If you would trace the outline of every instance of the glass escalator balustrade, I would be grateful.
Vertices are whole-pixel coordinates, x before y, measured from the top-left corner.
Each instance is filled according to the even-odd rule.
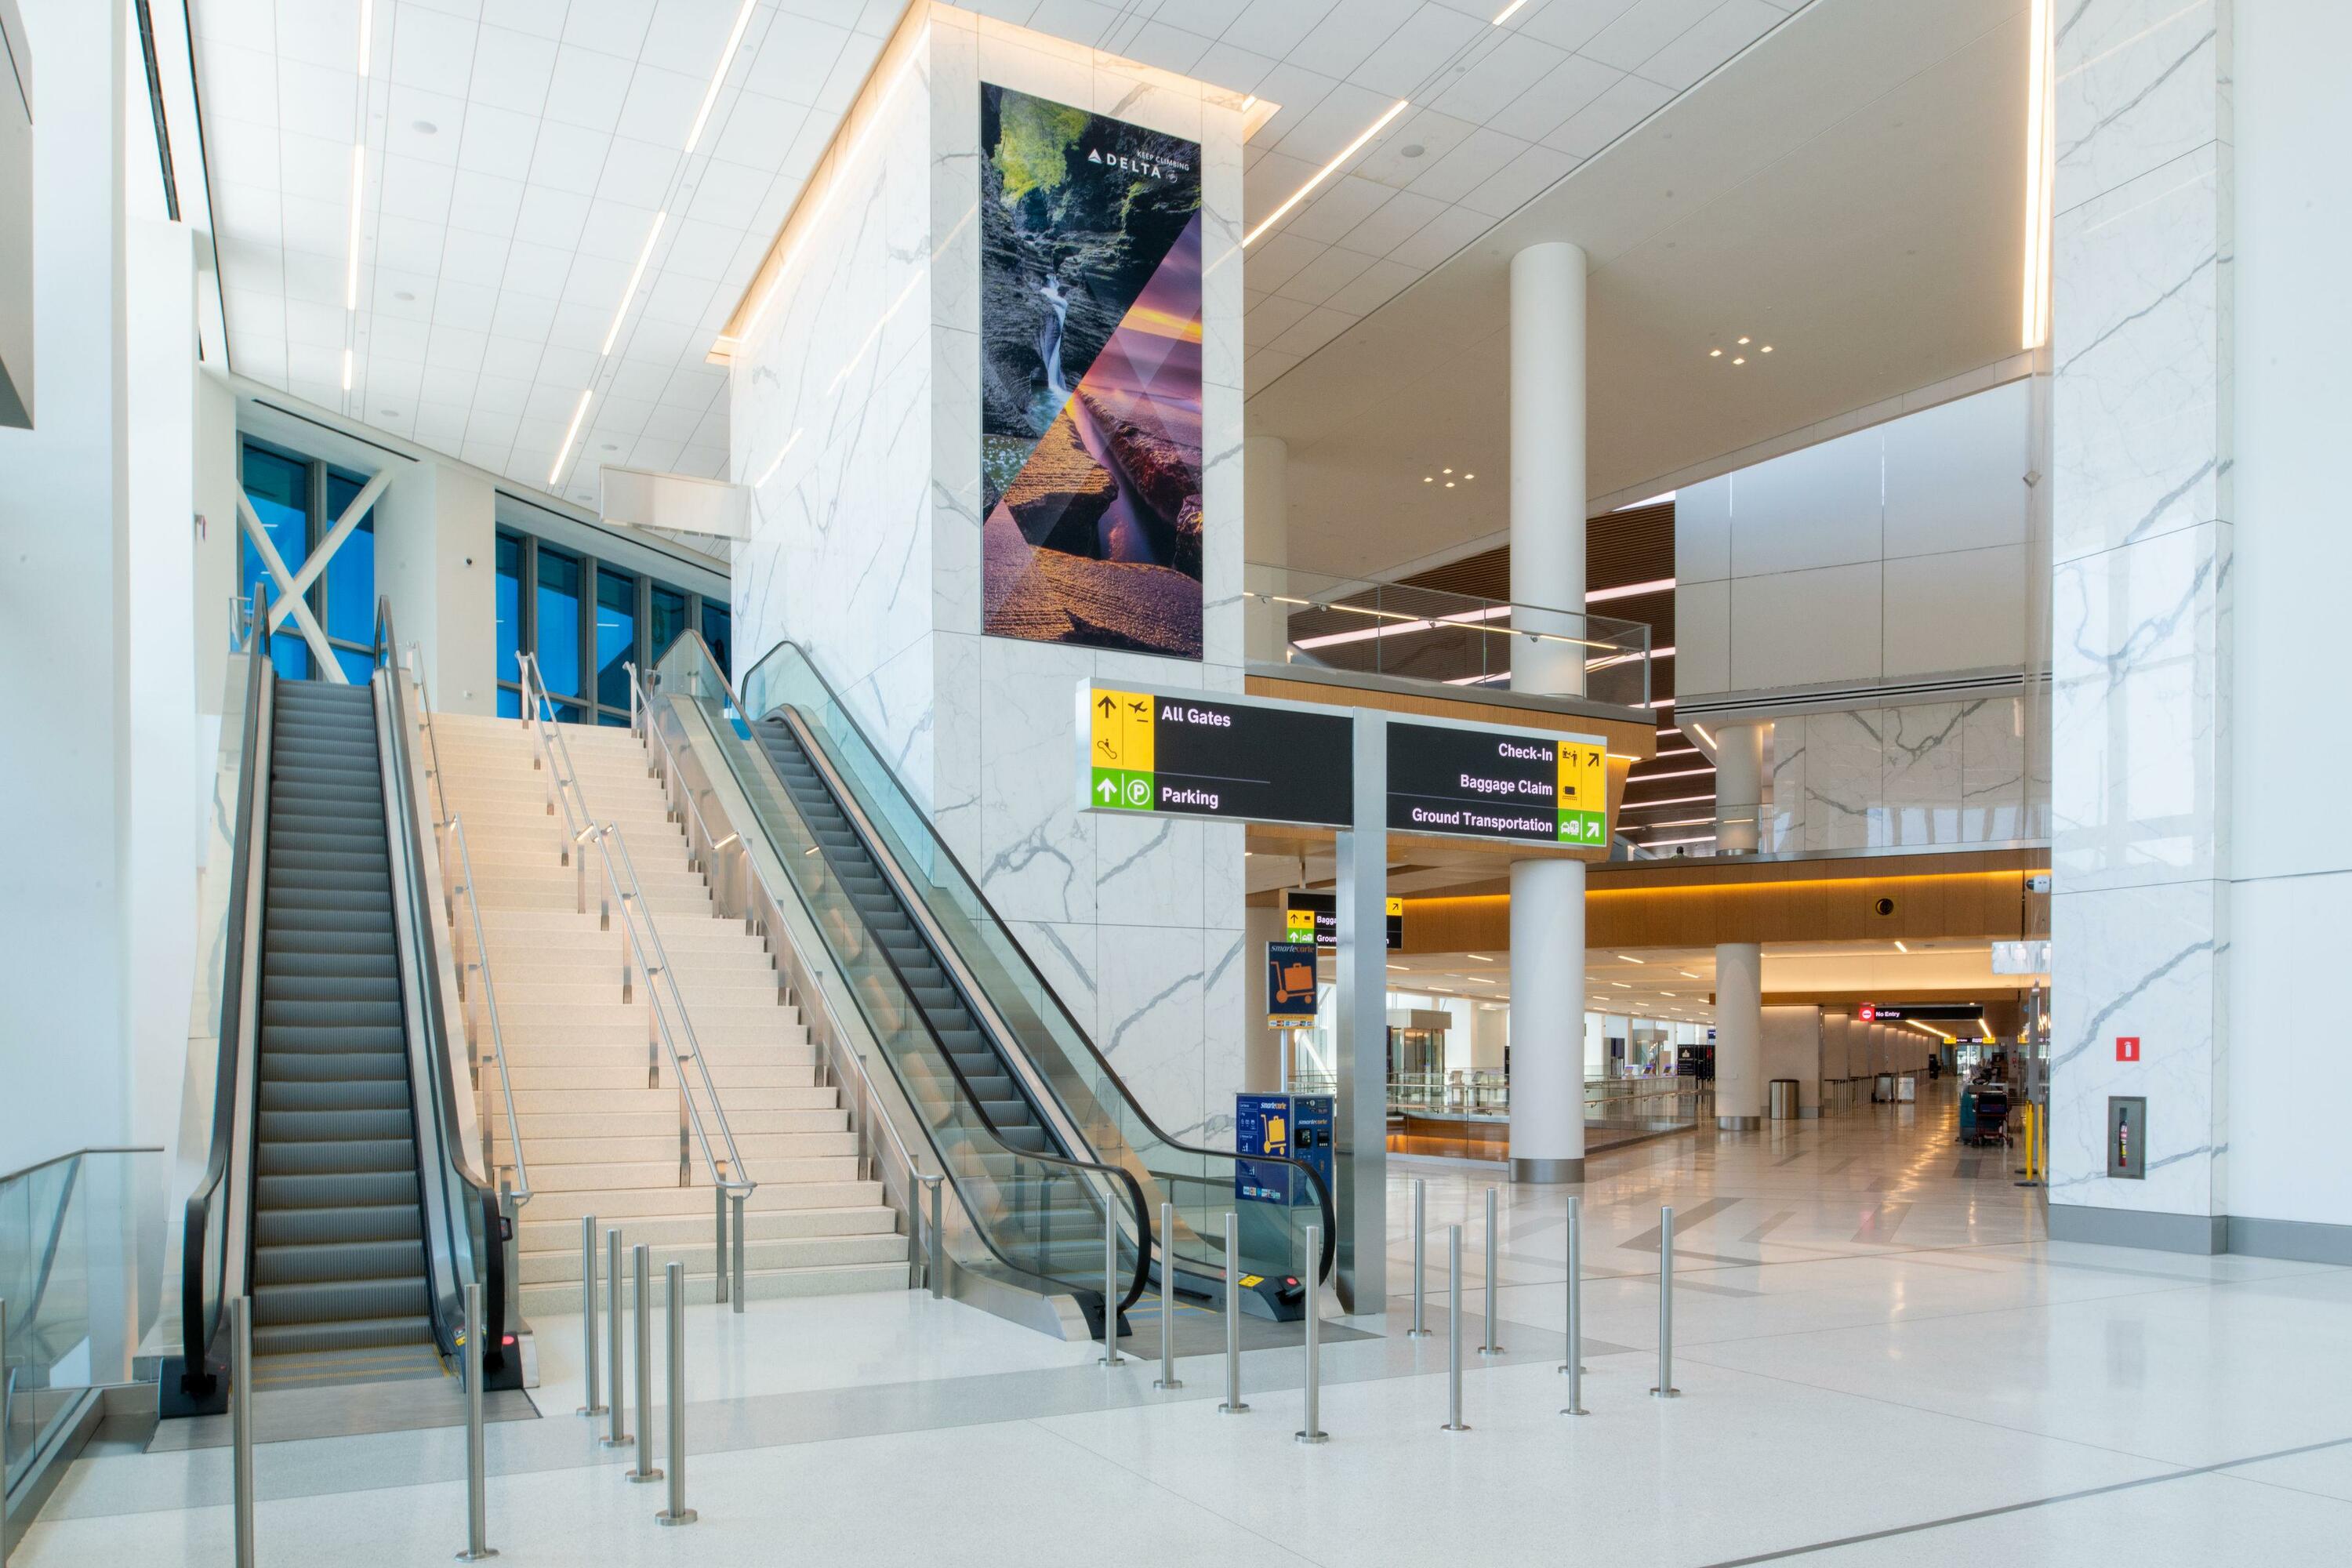
[[[698,707],[786,870],[819,918],[842,968],[866,997],[918,1016],[877,1032],[900,1075],[945,1077],[971,1100],[968,1115],[1012,1148],[1105,1162],[1134,1184],[1154,1228],[1160,1202],[1175,1205],[1176,1236],[1163,1239],[1178,1259],[1180,1284],[1204,1294],[1221,1287],[1225,1213],[1239,1213],[1243,1272],[1274,1282],[1328,1272],[1334,1234],[1328,1194],[1301,1166],[1296,1207],[1236,1201],[1234,1154],[1181,1142],[1160,1130],[1087,1039],[798,648],[783,644],[747,674],[740,705],[696,639],[684,637],[660,661],[660,692],[683,696]],[[1088,1275],[1100,1277],[1100,1218],[1088,1237],[1066,1238],[1055,1213],[1055,1258],[1092,1247]],[[1309,1260],[1303,1249],[1307,1225],[1322,1224],[1323,1257]],[[1276,1310],[1295,1313],[1299,1291]],[[943,1115],[952,1137],[960,1116]]]

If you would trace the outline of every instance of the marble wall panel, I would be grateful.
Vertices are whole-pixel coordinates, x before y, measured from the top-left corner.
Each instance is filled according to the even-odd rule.
[[[1966,705],[1956,703],[1908,705],[1884,710],[1882,796],[1885,844],[1901,847],[1960,842],[1965,768],[1961,751]]]
[[[1962,738],[1961,834],[1962,841],[2000,841],[2028,837],[2025,814],[2022,697],[1983,700],[1965,705]]]
[[[1885,715],[1875,709],[1810,714],[1803,717],[1805,757],[1803,820],[1804,847],[1809,850],[1875,847],[1885,846],[1882,741]]]

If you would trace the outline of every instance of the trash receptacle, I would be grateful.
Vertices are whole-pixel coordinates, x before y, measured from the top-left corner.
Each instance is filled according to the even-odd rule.
[[[1906,1073],[1898,1076],[1896,1100],[1898,1103],[1914,1103],[1916,1100],[1916,1078],[1915,1074]]]
[[[1799,1099],[1799,1081],[1788,1079],[1774,1079],[1769,1081],[1768,1088],[1768,1110],[1769,1118],[1774,1121],[1793,1120],[1798,1117]]]
[[[1882,1072],[1873,1076],[1873,1103],[1892,1102],[1895,1097],[1895,1082],[1893,1074]]]

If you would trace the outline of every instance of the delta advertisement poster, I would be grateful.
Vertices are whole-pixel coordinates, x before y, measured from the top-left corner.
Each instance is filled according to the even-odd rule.
[[[1198,144],[996,85],[982,86],[983,630],[987,635],[1200,658],[1202,648],[1201,212]]]

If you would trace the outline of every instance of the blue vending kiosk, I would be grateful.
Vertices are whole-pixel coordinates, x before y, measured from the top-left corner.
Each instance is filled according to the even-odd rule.
[[[1329,1095],[1242,1092],[1236,1095],[1235,1206],[1245,1256],[1263,1259],[1285,1255],[1292,1240],[1291,1216],[1279,1211],[1318,1206],[1311,1185],[1293,1165],[1254,1156],[1282,1156],[1312,1167],[1328,1194],[1334,1192],[1334,1152],[1335,1097]],[[1249,1309],[1286,1322],[1303,1316],[1307,1292],[1297,1278],[1245,1275],[1240,1279]]]

